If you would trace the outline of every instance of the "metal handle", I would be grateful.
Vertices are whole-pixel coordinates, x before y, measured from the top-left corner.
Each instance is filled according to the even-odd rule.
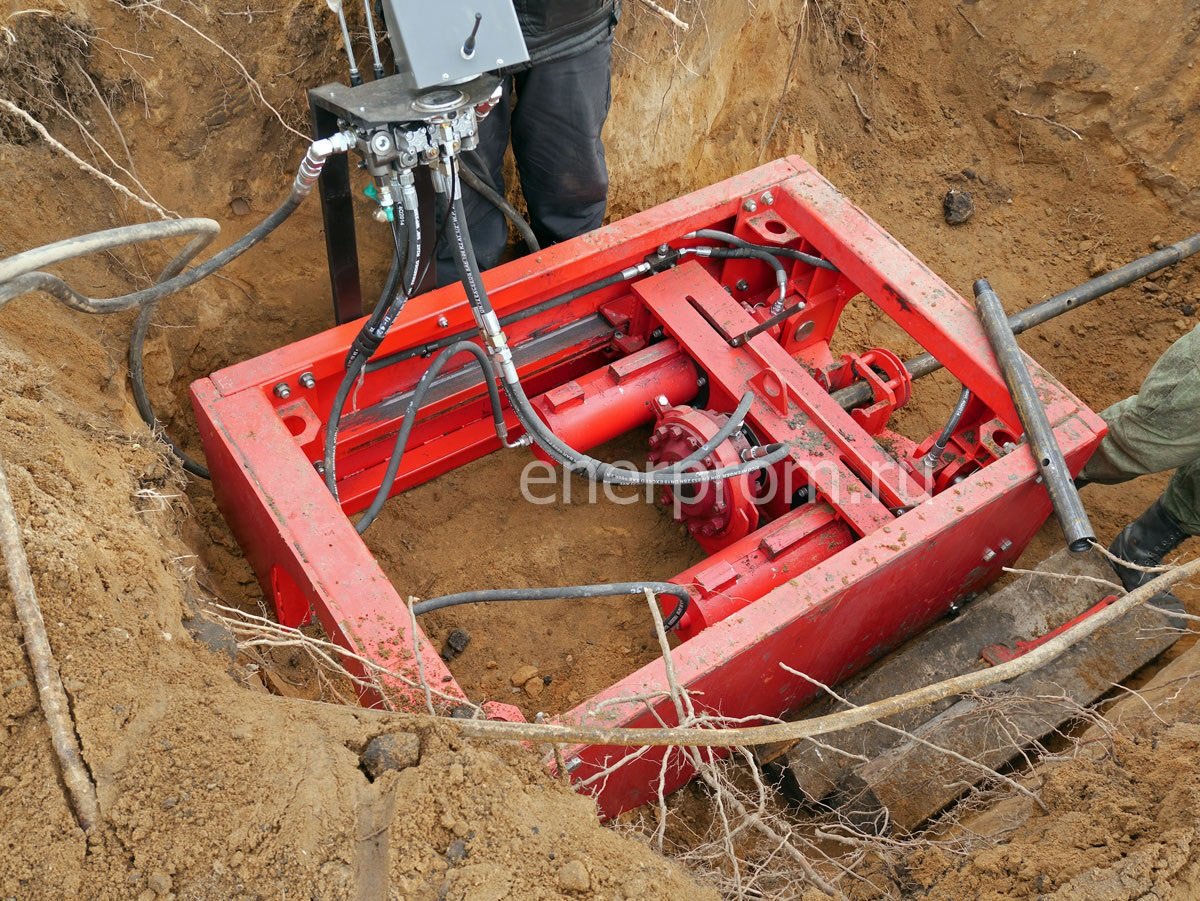
[[[1082,553],[1088,551],[1095,540],[1095,534],[1037,392],[1012,328],[999,298],[985,278],[974,283],[977,310],[1008,387],[1025,432],[1071,552]]]

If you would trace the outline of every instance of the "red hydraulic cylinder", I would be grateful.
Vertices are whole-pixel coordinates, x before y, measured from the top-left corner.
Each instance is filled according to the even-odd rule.
[[[711,625],[732,615],[780,585],[798,576],[847,547],[854,541],[854,534],[829,506],[824,503],[800,507],[728,546],[670,580],[692,591],[692,603],[675,630],[682,638],[689,639]]]
[[[665,396],[668,406],[683,404],[695,397],[699,389],[699,370],[674,340],[665,340],[624,357],[534,398],[532,404],[545,423],[558,438],[577,450],[585,451],[651,421],[655,414],[654,399]],[[535,454],[546,459],[540,450],[535,449]]]

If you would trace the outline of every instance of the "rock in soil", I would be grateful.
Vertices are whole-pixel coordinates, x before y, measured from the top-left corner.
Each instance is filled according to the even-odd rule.
[[[580,893],[590,891],[590,879],[587,869],[580,860],[572,860],[563,865],[559,870],[557,878],[560,889],[567,892],[576,892]]]
[[[952,189],[945,194],[942,202],[944,219],[948,225],[955,226],[963,224],[973,216],[975,208],[972,196],[969,192]]]
[[[360,758],[361,766],[373,782],[388,770],[402,770],[418,764],[420,760],[420,740],[417,735],[405,732],[399,732],[377,736],[368,743]]]
[[[469,644],[471,639],[470,633],[466,629],[456,628],[450,632],[445,641],[441,654],[442,659],[448,662],[456,658],[463,653]]]
[[[510,681],[514,687],[519,687],[524,685],[536,676],[538,671],[536,667],[531,665],[526,664],[519,667],[511,674]]]

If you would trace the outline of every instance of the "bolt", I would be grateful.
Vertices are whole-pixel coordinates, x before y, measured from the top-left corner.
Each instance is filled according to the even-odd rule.
[[[740,291],[747,291],[749,287],[748,281],[745,279],[739,279],[736,284],[736,288]]]
[[[989,563],[997,557],[996,552],[990,548],[986,548],[983,554],[983,561]]]
[[[658,447],[661,443],[661,439],[657,432],[651,434],[648,441],[649,445],[652,449]]]
[[[282,382],[275,385],[273,391],[274,395],[281,400],[285,400],[290,396],[291,392],[289,387],[286,383]]]
[[[707,383],[706,377],[699,376],[696,381],[697,387],[703,388]]]
[[[319,475],[324,475],[325,471],[325,466],[323,460],[318,460],[313,463],[314,468]]]
[[[761,200],[764,205],[769,206],[773,204],[774,200],[773,194],[769,190],[761,195]]]
[[[1013,544],[1011,540],[1004,538],[999,542],[999,547],[1002,552],[1006,552],[1012,548]]]
[[[623,331],[619,330],[614,331],[612,336],[614,340],[620,340],[625,337]]]
[[[666,395],[659,394],[655,399],[656,404],[664,408],[670,407],[669,400]]]
[[[447,317],[443,315],[438,317],[437,324],[439,328],[447,328],[449,325],[449,321]]]
[[[717,499],[714,503],[712,508],[714,512],[719,513],[724,512],[726,508],[726,505],[723,500]]]
[[[392,141],[389,135],[385,132],[378,132],[371,139],[371,148],[374,153],[381,156],[390,152],[392,148]]]
[[[749,213],[753,213],[757,211],[758,205],[754,199],[747,199],[743,204],[743,209]]]
[[[315,378],[312,372],[304,372],[299,378],[300,385],[309,390],[315,388]]]
[[[657,249],[657,253],[659,257],[665,257],[670,253],[670,248],[668,244],[664,243],[659,245]]]

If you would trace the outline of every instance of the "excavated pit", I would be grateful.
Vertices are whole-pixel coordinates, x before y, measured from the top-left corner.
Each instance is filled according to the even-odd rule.
[[[0,311],[0,443],[34,576],[89,768],[99,781],[104,824],[88,839],[74,825],[59,783],[6,588],[0,600],[0,896],[347,895],[386,883],[404,897],[468,898],[498,886],[521,898],[557,885],[564,862],[582,861],[598,897],[705,897],[720,874],[682,868],[594,822],[588,803],[549,781],[523,751],[424,732],[420,766],[366,784],[355,752],[381,728],[363,714],[268,696],[250,664],[282,674],[274,693],[333,698],[308,658],[294,647],[231,660],[191,640],[183,623],[210,599],[267,616],[271,612],[203,483],[182,484],[132,410],[123,363],[129,316],[95,320],[28,297]],[[797,151],[960,292],[987,275],[1013,311],[1197,229],[1196,52],[1200,15],[1188,0],[1137,5],[1104,0],[1069,18],[1056,4],[941,3],[718,1],[677,5],[696,26],[684,35],[641,4],[628,3],[617,36],[614,106],[607,135],[616,218]],[[82,133],[86,130],[168,210],[220,219],[228,243],[273,208],[287,187],[306,132],[304,89],[342,75],[336,27],[323,6],[290,2],[262,10],[228,2],[170,8],[203,36],[151,5],[78,1],[66,12],[9,5],[0,34],[0,95],[34,112],[56,139],[122,182],[134,184]],[[1157,706],[1143,733],[1092,736],[1097,755],[1064,763],[1040,788],[1047,811],[1010,804],[995,811],[998,838],[966,855],[925,846],[827,875],[858,896],[1188,896],[1200,886],[1193,798],[1197,791],[1196,654],[1177,644],[1165,691],[1132,700]],[[519,458],[493,456],[392,501],[369,538],[401,592],[429,594],[476,586],[674,574],[700,553],[654,506],[570,505],[527,521],[505,493]],[[322,330],[331,322],[318,210],[314,203],[228,271],[162,306],[147,349],[151,388],[171,432],[198,452],[185,390],[191,379]],[[569,705],[657,654],[644,609],[617,599],[578,612],[566,604],[511,605],[498,625],[430,617],[432,636],[466,624],[473,640],[454,667],[463,682],[532,711]],[[1021,337],[1024,348],[1095,410],[1134,391],[1155,357],[1198,322],[1200,283],[1194,263],[1157,276]],[[54,152],[26,124],[5,113],[0,125],[1,256],[80,233],[155,217]],[[83,262],[69,271],[85,290],[113,295],[147,283],[169,254],[151,247]],[[1084,493],[1103,542],[1162,492],[1163,475]],[[942,425],[959,388],[945,372],[921,381],[899,430],[915,438]],[[688,789],[672,799],[667,848],[686,853],[710,821],[710,800]],[[851,309],[844,320],[848,349],[897,345],[892,325]],[[366,292],[377,291],[386,267],[386,236],[362,229]],[[949,189],[972,193],[974,217],[952,228],[942,216]],[[522,664],[553,678],[537,699],[513,690],[510,676]],[[1023,562],[1036,564],[1061,542],[1053,523],[1041,532]],[[765,888],[795,895],[804,879],[795,871]],[[643,460],[644,435],[612,452]],[[773,852],[748,842],[738,848],[747,860]],[[1200,611],[1195,587],[1179,590],[1193,615]]]

